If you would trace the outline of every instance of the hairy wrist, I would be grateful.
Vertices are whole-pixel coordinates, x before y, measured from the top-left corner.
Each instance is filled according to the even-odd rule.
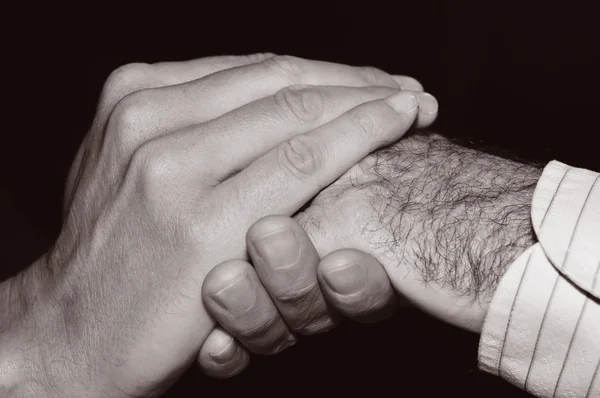
[[[459,295],[489,300],[509,264],[535,242],[530,216],[532,195],[541,173],[541,168],[462,146],[436,134],[420,133],[411,136],[376,154],[372,170],[378,181],[376,190],[371,190],[371,201],[375,206],[380,220],[393,238],[388,248],[395,251],[396,257],[411,263],[424,283],[434,283],[445,286]]]

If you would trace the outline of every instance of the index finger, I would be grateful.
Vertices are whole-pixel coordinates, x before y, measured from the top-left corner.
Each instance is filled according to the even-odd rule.
[[[268,152],[238,174],[215,187],[213,193],[226,209],[243,209],[235,223],[240,229],[245,230],[258,219],[270,214],[292,215],[320,191],[338,178],[351,167],[367,156],[370,152],[399,138],[412,126],[417,116],[418,104],[415,94],[408,91],[402,91],[384,100],[378,100],[366,103],[354,108],[340,117],[309,132],[295,136]]]

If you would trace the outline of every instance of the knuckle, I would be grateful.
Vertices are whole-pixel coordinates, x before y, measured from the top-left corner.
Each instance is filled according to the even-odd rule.
[[[306,319],[296,327],[293,329],[298,333],[305,335],[311,335],[321,333],[330,330],[335,326],[335,322],[331,317],[327,316],[317,316],[313,317],[310,317]]]
[[[112,113],[110,118],[116,122],[120,126],[122,125],[126,127],[139,124],[144,118],[143,116],[148,113],[149,95],[149,90],[142,90],[129,94],[120,100],[116,105]]]
[[[126,95],[141,86],[145,81],[149,80],[151,65],[146,63],[131,63],[119,67],[112,72],[106,80],[102,91],[107,95],[119,94],[122,96]]]
[[[341,303],[341,308],[346,314],[354,317],[367,316],[375,314],[382,311],[387,305],[389,298],[375,297],[370,296],[368,297],[363,297],[362,299],[354,298],[349,298],[345,300]]]
[[[110,115],[108,131],[112,132],[123,146],[128,147],[138,140],[145,127],[149,125],[149,120],[152,114],[152,93],[150,89],[146,89],[129,94],[119,101]]]
[[[304,309],[312,307],[312,303],[314,303],[315,299],[319,292],[319,285],[315,282],[303,288],[296,288],[293,284],[288,286],[271,289],[273,296],[281,303],[296,308]]]
[[[172,184],[180,178],[183,168],[176,158],[161,142],[161,140],[153,140],[145,143],[136,149],[131,159],[131,166],[137,178],[137,187],[142,197],[146,199],[146,203],[151,205],[168,201],[167,197],[172,191]]]
[[[287,309],[282,313],[287,323],[296,331],[305,335],[314,334],[326,329],[332,325],[333,321],[326,313],[326,308],[320,292],[320,288],[318,282],[314,283],[301,289],[292,286],[278,290],[269,290],[275,299]]]
[[[270,58],[264,61],[264,64],[272,71],[276,74],[282,76],[285,80],[293,82],[300,80],[304,73],[303,68],[301,65],[301,60],[296,57],[285,55],[279,55]]]
[[[295,344],[295,339],[292,337],[287,337],[283,337],[273,344],[273,348],[264,351],[263,353],[267,355],[271,355],[283,352],[283,351],[292,346]]]
[[[107,80],[107,83],[112,84],[126,84],[132,81],[146,76],[148,72],[150,65],[146,63],[130,63],[120,66],[113,71],[112,71]]]
[[[301,180],[309,179],[315,176],[322,170],[325,160],[322,150],[317,143],[310,138],[304,135],[300,135],[294,137],[278,146],[278,160],[282,168],[288,173]]]
[[[291,86],[282,89],[275,94],[275,101],[277,106],[286,117],[304,123],[316,123],[323,117],[325,99],[322,91],[315,88],[301,89],[305,86]]]
[[[246,327],[242,327],[238,326],[234,332],[234,335],[239,339],[247,342],[261,340],[265,336],[273,329],[275,324],[278,320],[276,314],[272,315],[264,318],[259,321],[254,321],[253,324]]]
[[[371,300],[361,308],[358,311],[357,315],[362,315],[375,314],[381,311],[386,308],[387,301],[380,298],[375,298]]]

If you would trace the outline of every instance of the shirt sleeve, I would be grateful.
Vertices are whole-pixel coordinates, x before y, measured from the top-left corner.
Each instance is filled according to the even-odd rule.
[[[535,190],[532,205],[532,222],[538,241],[509,266],[499,285],[490,305],[482,331],[479,349],[479,366],[483,370],[501,377],[520,388],[539,397],[600,398],[600,174],[554,161],[546,166]]]

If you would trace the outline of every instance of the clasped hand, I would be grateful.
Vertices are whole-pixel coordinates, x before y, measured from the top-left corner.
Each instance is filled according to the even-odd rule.
[[[291,216],[322,190],[376,149],[399,139],[411,126],[427,126],[436,118],[437,104],[413,78],[390,75],[374,68],[362,68],[265,54],[246,57],[217,57],[185,62],[129,65],[114,71],[104,86],[95,120],[78,153],[67,182],[63,230],[51,250],[32,267],[10,282],[25,310],[14,325],[32,325],[25,333],[15,331],[15,347],[34,346],[23,363],[40,365],[36,368],[16,362],[14,380],[34,380],[22,386],[22,396],[144,396],[161,394],[193,362],[224,336],[203,304],[202,284],[210,270],[220,263],[247,280],[257,281],[255,272],[230,259],[247,260],[247,248],[257,261],[269,245],[247,245],[246,232],[256,221],[272,214]],[[301,290],[277,296],[276,308],[284,314],[294,311],[294,300],[303,294],[321,310],[317,319],[308,314],[287,325],[273,310],[255,315],[270,317],[269,333],[251,330],[244,333],[247,345],[274,353],[293,342],[288,328],[307,334],[327,329],[334,323],[322,293],[309,294],[316,281],[317,253],[312,249],[307,267],[314,274],[296,274],[298,267],[272,274],[274,280],[296,281]],[[220,291],[210,292],[206,284],[203,297],[211,308],[219,304]],[[258,291],[256,297],[237,296],[242,308],[248,299],[267,300],[266,291]],[[268,242],[257,226],[249,236]],[[301,244],[308,244],[308,237],[296,228]],[[353,313],[356,303],[348,302],[345,311]],[[219,321],[228,324],[225,312]]]

